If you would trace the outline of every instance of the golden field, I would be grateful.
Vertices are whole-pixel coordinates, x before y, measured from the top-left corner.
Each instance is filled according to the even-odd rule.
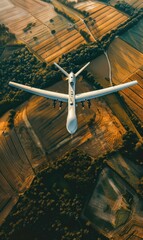
[[[117,26],[124,22],[128,19],[128,17],[114,8],[110,6],[108,6],[102,3],[98,2],[90,1],[85,1],[87,2],[83,2],[76,4],[76,8],[80,10],[89,12],[89,17],[86,18],[87,22],[87,25],[94,36],[95,38],[99,38],[111,31],[111,30],[116,29]],[[92,20],[88,19],[91,18],[92,18]],[[93,22],[94,20],[94,24]]]
[[[28,0],[24,1],[10,0],[6,2],[3,0],[0,4],[0,18],[1,22],[5,24],[9,27],[10,31],[16,34],[17,38],[24,42],[33,53],[37,56],[43,61],[49,62],[57,60],[62,54],[67,52],[77,47],[81,44],[86,42],[85,41],[78,31],[72,27],[70,22],[66,20],[63,16],[59,15],[55,12],[52,4],[42,2],[38,0],[36,1],[32,0],[32,1]],[[32,27],[28,31],[24,32],[24,28],[26,28],[29,23],[32,23]],[[55,30],[55,34],[52,34],[52,30]]]

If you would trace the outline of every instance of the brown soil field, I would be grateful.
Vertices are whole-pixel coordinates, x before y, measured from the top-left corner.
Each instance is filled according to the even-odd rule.
[[[27,155],[24,148],[22,146],[18,136],[17,135],[15,130],[14,129],[11,131],[5,131],[3,135],[2,133],[0,136],[0,224],[3,222],[4,218],[8,215],[10,211],[17,201],[18,197],[18,193],[23,193],[30,185],[34,177],[34,174],[28,160]]]
[[[125,82],[127,82],[133,80],[138,80],[138,85],[128,89],[126,89],[120,92],[123,97],[124,95],[125,100],[133,112],[137,115],[139,119],[143,122],[143,72],[142,68],[143,64],[143,54],[135,49],[125,42],[120,39],[116,38],[110,46],[108,50],[109,60],[110,58],[112,69],[112,79],[115,84],[119,84]]]
[[[109,47],[108,51],[108,55],[111,63],[112,71],[112,80],[115,85],[133,80],[138,80],[138,85],[132,87],[119,92],[124,97],[125,101],[130,108],[140,120],[142,123],[143,121],[143,65],[143,54],[135,49],[125,42],[117,38],[116,38]],[[94,75],[97,82],[100,82],[101,85],[105,87],[109,87],[110,85],[108,78],[109,71],[107,61],[104,54],[92,61],[88,68],[89,71]],[[135,129],[132,124],[125,111],[121,105],[117,100],[114,95],[110,95],[105,97],[112,110],[116,113],[116,115],[121,121],[130,126],[130,128],[134,131]]]
[[[54,108],[53,110],[52,101],[39,97],[33,96],[27,105],[27,115],[30,122],[36,134],[39,138],[46,152],[49,159],[53,159],[57,158],[73,148],[78,147],[85,151],[90,155],[94,157],[104,154],[113,149],[117,147],[121,144],[122,140],[121,141],[122,136],[125,132],[125,130],[117,118],[113,115],[111,111],[103,100],[93,100],[92,103],[91,109],[88,109],[86,105],[84,111],[79,103],[77,110],[78,124],[78,129],[76,133],[71,137],[66,129],[67,107],[65,103],[60,111],[58,108],[58,102],[55,110]],[[67,82],[62,81],[49,88],[50,90],[62,92],[67,92]],[[89,85],[83,81],[84,82],[77,82],[77,88],[80,89],[80,92],[89,91]],[[93,120],[93,124],[88,124],[92,118]]]
[[[75,20],[75,22],[79,21],[80,17],[81,17],[83,16],[72,9],[68,7],[63,4],[62,4],[56,0],[52,0],[52,5],[53,3],[54,7],[58,8],[60,11],[64,12],[73,19]]]
[[[115,8],[106,5],[102,3],[90,1],[86,2],[79,3],[75,5],[77,9],[84,10],[89,12],[89,17],[85,19],[89,21],[88,22],[87,24],[95,38],[99,38],[114,29],[119,25],[127,20],[128,17],[115,9]],[[95,22],[93,26],[92,25],[92,21],[88,20],[90,16]]]
[[[1,4],[0,15],[0,21],[5,24],[9,27],[10,31],[16,34],[17,38],[24,42],[29,48],[33,52],[38,56],[41,60],[49,62],[58,60],[58,59],[62,54],[67,52],[77,47],[82,43],[85,43],[85,41],[81,35],[71,25],[65,18],[55,12],[52,4],[46,3],[42,1],[27,0],[23,1],[13,0],[5,2],[6,1],[2,0]],[[25,29],[29,23],[33,23],[33,26],[26,32],[23,31],[24,27]],[[63,43],[65,34],[68,40]],[[50,33],[54,29],[56,33],[54,34]],[[50,19],[54,20],[51,23]],[[51,48],[51,51],[48,50]],[[33,38],[36,37],[36,39]]]
[[[122,94],[127,104],[133,112],[140,120],[142,123],[143,121],[143,69],[138,69],[137,71],[128,78],[127,77],[127,81],[130,81],[136,79],[138,81],[138,85],[133,88],[129,89],[126,92],[125,90],[121,92],[121,96]]]
[[[139,52],[139,51],[132,47],[130,45],[118,38],[116,38],[112,43],[109,48],[108,51],[108,53],[112,68],[112,78],[114,83],[117,84],[121,82],[125,81],[126,78],[133,73],[140,67],[143,65],[143,54]]]

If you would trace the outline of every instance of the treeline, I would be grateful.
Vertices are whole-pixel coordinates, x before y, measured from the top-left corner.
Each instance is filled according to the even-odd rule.
[[[68,62],[72,62],[72,67],[73,67],[79,64],[84,64],[88,61],[90,61],[94,59],[104,52],[104,50],[106,50],[117,35],[121,35],[122,34],[126,31],[133,26],[138,23],[139,20],[143,17],[143,13],[141,11],[139,14],[135,14],[125,22],[119,25],[116,30],[111,30],[111,32],[103,36],[102,39],[94,43],[84,44],[80,46],[75,50],[63,55],[60,61],[60,65],[61,63],[63,67],[68,65]]]
[[[80,32],[80,33],[86,41],[88,43],[92,42],[91,41],[90,38],[90,34],[85,31],[81,29]]]
[[[76,11],[80,13],[85,17],[88,17],[89,16],[89,12],[85,11],[86,10],[82,10],[75,8],[74,9],[74,5],[77,3],[73,1],[70,2],[66,0],[59,0],[61,3],[69,7],[70,8],[71,8]]]
[[[126,2],[122,0],[121,2],[120,0],[118,1],[117,2],[114,7],[119,10],[131,16],[132,16],[136,13],[142,11],[140,10],[135,8]]]
[[[140,141],[139,140],[136,134],[129,130],[128,130],[127,134],[125,134],[123,138],[124,142],[121,150],[122,155],[125,156],[136,164],[142,165],[143,167],[143,143]]]
[[[0,62],[1,67],[0,72],[0,80],[1,78],[0,85],[0,116],[7,111],[12,108],[15,108],[29,98],[31,95],[29,94],[13,88],[8,85],[9,81],[13,81],[22,83],[23,84],[28,84],[28,85],[37,87],[44,88],[49,86],[60,80],[61,80],[61,73],[58,71],[53,67],[52,66],[47,68],[45,63],[41,63],[31,52],[30,54],[29,50],[25,47],[20,50],[14,52],[9,58],[5,59]]]
[[[110,2],[110,0],[99,0],[102,2],[109,4]]]
[[[5,24],[0,24],[0,47],[4,46],[5,45],[11,41],[16,39],[14,34],[10,32],[9,33],[9,28],[4,25]]]
[[[91,225],[86,223],[82,218],[83,209],[87,201],[95,186],[95,176],[101,168],[103,164],[103,160],[101,159],[93,162],[89,156],[76,149],[70,153],[68,153],[63,157],[57,161],[53,162],[49,165],[49,168],[38,174],[34,180],[30,188],[20,197],[18,202],[2,226],[0,232],[0,240],[22,240],[26,239],[35,240],[33,239],[42,240],[54,240],[52,239],[61,240],[88,240],[86,239],[95,240],[105,240],[106,238],[102,236],[93,229]]]
[[[75,19],[74,19],[68,15],[64,12],[55,7],[54,6],[54,10],[59,14],[60,14],[73,23],[75,23]]]

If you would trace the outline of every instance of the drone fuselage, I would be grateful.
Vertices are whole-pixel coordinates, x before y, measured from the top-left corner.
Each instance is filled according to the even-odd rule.
[[[69,97],[68,102],[68,112],[66,126],[67,129],[70,134],[74,134],[76,131],[78,126],[77,121],[76,111],[75,94],[75,90],[76,78],[73,72],[72,71],[69,75],[68,82],[69,87],[68,88]]]

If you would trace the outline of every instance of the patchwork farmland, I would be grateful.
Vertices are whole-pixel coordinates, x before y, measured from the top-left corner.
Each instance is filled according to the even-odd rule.
[[[72,23],[64,17],[56,13],[52,4],[37,0],[38,1],[30,0],[32,1],[27,0],[23,1],[13,0],[6,1],[2,0],[0,4],[0,18],[1,22],[5,24],[9,27],[10,31],[16,34],[17,38],[24,42],[33,53],[43,61],[50,63],[58,60],[64,53],[68,52],[82,44],[86,43],[86,42],[79,32],[83,30],[87,32],[91,35],[91,40],[95,41],[94,37],[99,38],[113,29],[114,29],[120,24],[127,20],[127,16],[124,15],[112,7],[106,5],[98,2],[93,2],[91,1],[78,4],[75,6],[78,8],[89,12],[91,17],[95,22],[94,26],[92,26],[92,23],[86,18],[88,22],[87,25],[84,23],[82,15],[66,7],[55,0],[53,2],[54,6],[58,8],[60,11],[64,11],[71,17],[75,19],[75,24]]]
[[[88,2],[82,2],[75,5],[76,8],[80,10],[89,12],[89,16],[90,17],[86,18],[87,25],[94,36],[95,38],[99,38],[111,31],[111,30],[116,29],[117,26],[124,22],[129,18],[114,8],[110,6],[108,6],[102,3],[90,1],[86,1]]]
[[[85,41],[78,31],[72,27],[70,22],[62,16],[57,14],[54,9],[52,4],[42,2],[37,0],[36,3],[34,0],[30,1],[29,0],[23,1],[18,1],[14,0],[10,1],[7,1],[7,6],[3,0],[0,4],[1,8],[0,13],[0,19],[2,23],[6,24],[9,28],[11,32],[15,33],[18,39],[19,39],[27,45],[31,51],[35,53],[41,60],[48,62],[54,61],[59,58],[62,54],[67,52],[72,49],[77,48],[80,44],[85,43]]]
[[[120,39],[115,39],[113,43],[110,46],[108,50],[109,57],[111,62],[112,70],[112,78],[114,83],[117,84],[130,81],[133,80],[137,80],[139,84],[135,86],[128,89],[126,89],[120,92],[120,94],[124,96],[125,100],[130,107],[130,108],[138,117],[142,122],[143,120],[143,104],[142,106],[143,98],[143,54],[125,42]]]

